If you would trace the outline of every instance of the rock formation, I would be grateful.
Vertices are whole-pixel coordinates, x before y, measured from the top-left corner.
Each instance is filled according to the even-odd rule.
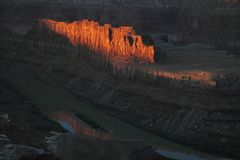
[[[73,45],[81,45],[85,46],[95,53],[99,53],[111,59],[118,58],[126,60],[131,60],[136,59],[142,62],[147,62],[154,63],[154,46],[152,45],[148,46],[143,43],[142,37],[136,34],[132,27],[128,27],[122,26],[118,28],[112,27],[109,23],[102,26],[98,23],[93,21],[84,20],[80,21],[75,21],[71,23],[59,22],[52,20],[48,20],[39,20],[40,24],[45,25],[50,29],[55,32],[68,38]]]

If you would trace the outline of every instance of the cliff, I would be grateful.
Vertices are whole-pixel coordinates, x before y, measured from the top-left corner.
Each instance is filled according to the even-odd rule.
[[[28,0],[29,1],[20,0],[8,1],[4,0],[0,2],[1,14],[1,24],[9,24],[14,29],[18,31],[21,26],[20,31],[29,26],[38,19],[57,19],[63,21],[72,21],[78,19],[90,19],[100,23],[101,24],[109,23],[114,26],[132,26],[138,33],[159,34],[168,34],[171,40],[175,42],[179,42],[189,43],[196,42],[207,43],[234,50],[234,51],[239,52],[240,41],[239,40],[239,1],[235,0],[215,0],[209,1],[191,0],[174,0],[168,1],[164,0],[154,1],[131,1],[125,0],[119,1],[105,0],[103,4],[103,0],[60,2],[62,1],[50,1]],[[14,21],[9,19],[9,17],[14,17]]]
[[[154,46],[150,45],[150,46],[144,45],[142,37],[136,34],[132,27],[128,27],[122,26],[118,28],[113,27],[109,24],[105,24],[104,26],[100,26],[97,22],[85,20],[79,21],[75,21],[71,23],[59,22],[52,20],[39,20],[39,23],[46,26],[53,31],[68,38],[72,44],[76,46],[81,45],[85,46],[95,53],[99,53],[111,59],[118,58],[125,60],[130,61],[136,58],[138,60],[142,62],[147,62],[154,63]]]
[[[205,9],[204,7],[188,12],[183,12],[179,15],[178,24],[180,30],[179,32],[183,38],[183,41],[188,42],[202,42],[215,45],[215,46],[232,50],[234,52],[239,54],[240,42],[239,36],[240,32],[239,27],[240,22],[239,17],[240,15],[239,2],[229,1],[226,7],[220,7],[212,9]]]

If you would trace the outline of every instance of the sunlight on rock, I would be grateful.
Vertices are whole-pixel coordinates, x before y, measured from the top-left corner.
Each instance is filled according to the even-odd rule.
[[[85,20],[79,21],[75,21],[71,23],[59,22],[52,20],[44,19],[39,21],[39,23],[46,26],[53,31],[68,38],[73,45],[81,45],[85,46],[95,53],[99,53],[111,59],[115,57],[119,57],[123,59],[129,59],[133,58],[137,59],[142,62],[147,62],[154,63],[154,46],[152,45],[148,46],[143,43],[143,38],[135,33],[132,27],[121,26],[117,28],[113,27],[109,24],[106,24],[102,26],[98,23],[93,21]]]

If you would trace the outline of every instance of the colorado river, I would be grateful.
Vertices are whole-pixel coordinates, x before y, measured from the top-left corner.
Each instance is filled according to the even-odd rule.
[[[192,149],[176,143],[172,142],[154,134],[145,131],[139,128],[122,121],[112,116],[98,110],[94,108],[94,104],[86,103],[72,96],[68,91],[64,89],[51,86],[37,80],[27,74],[11,72],[5,72],[1,71],[1,77],[8,80],[12,82],[38,107],[45,115],[49,116],[54,113],[61,111],[66,111],[75,110],[80,113],[87,116],[97,123],[111,132],[114,138],[118,139],[141,140],[150,145],[154,146],[158,152],[164,156],[169,157],[174,159],[185,160],[202,160],[209,159],[213,160],[220,159],[224,159],[219,157],[198,151]]]

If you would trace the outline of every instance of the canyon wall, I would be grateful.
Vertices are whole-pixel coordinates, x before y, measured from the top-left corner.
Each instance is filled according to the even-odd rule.
[[[68,38],[72,44],[76,46],[81,45],[85,46],[95,53],[99,53],[110,59],[120,59],[128,62],[133,60],[137,60],[143,62],[147,62],[154,63],[154,46],[152,45],[148,46],[143,43],[142,37],[136,34],[132,27],[128,27],[122,26],[118,28],[113,27],[109,24],[105,24],[104,26],[100,26],[97,22],[85,20],[79,21],[75,21],[71,23],[59,22],[52,20],[39,20],[39,23],[46,26],[53,31]]]
[[[194,4],[189,5],[188,9],[182,9],[182,10],[177,21],[179,32],[183,38],[182,41],[187,43],[190,42],[202,42],[215,45],[220,48],[228,49],[235,53],[239,54],[240,42],[239,38],[240,32],[239,28],[240,22],[239,18],[240,14],[240,0],[217,0],[215,1],[208,1],[196,2],[194,8]]]

